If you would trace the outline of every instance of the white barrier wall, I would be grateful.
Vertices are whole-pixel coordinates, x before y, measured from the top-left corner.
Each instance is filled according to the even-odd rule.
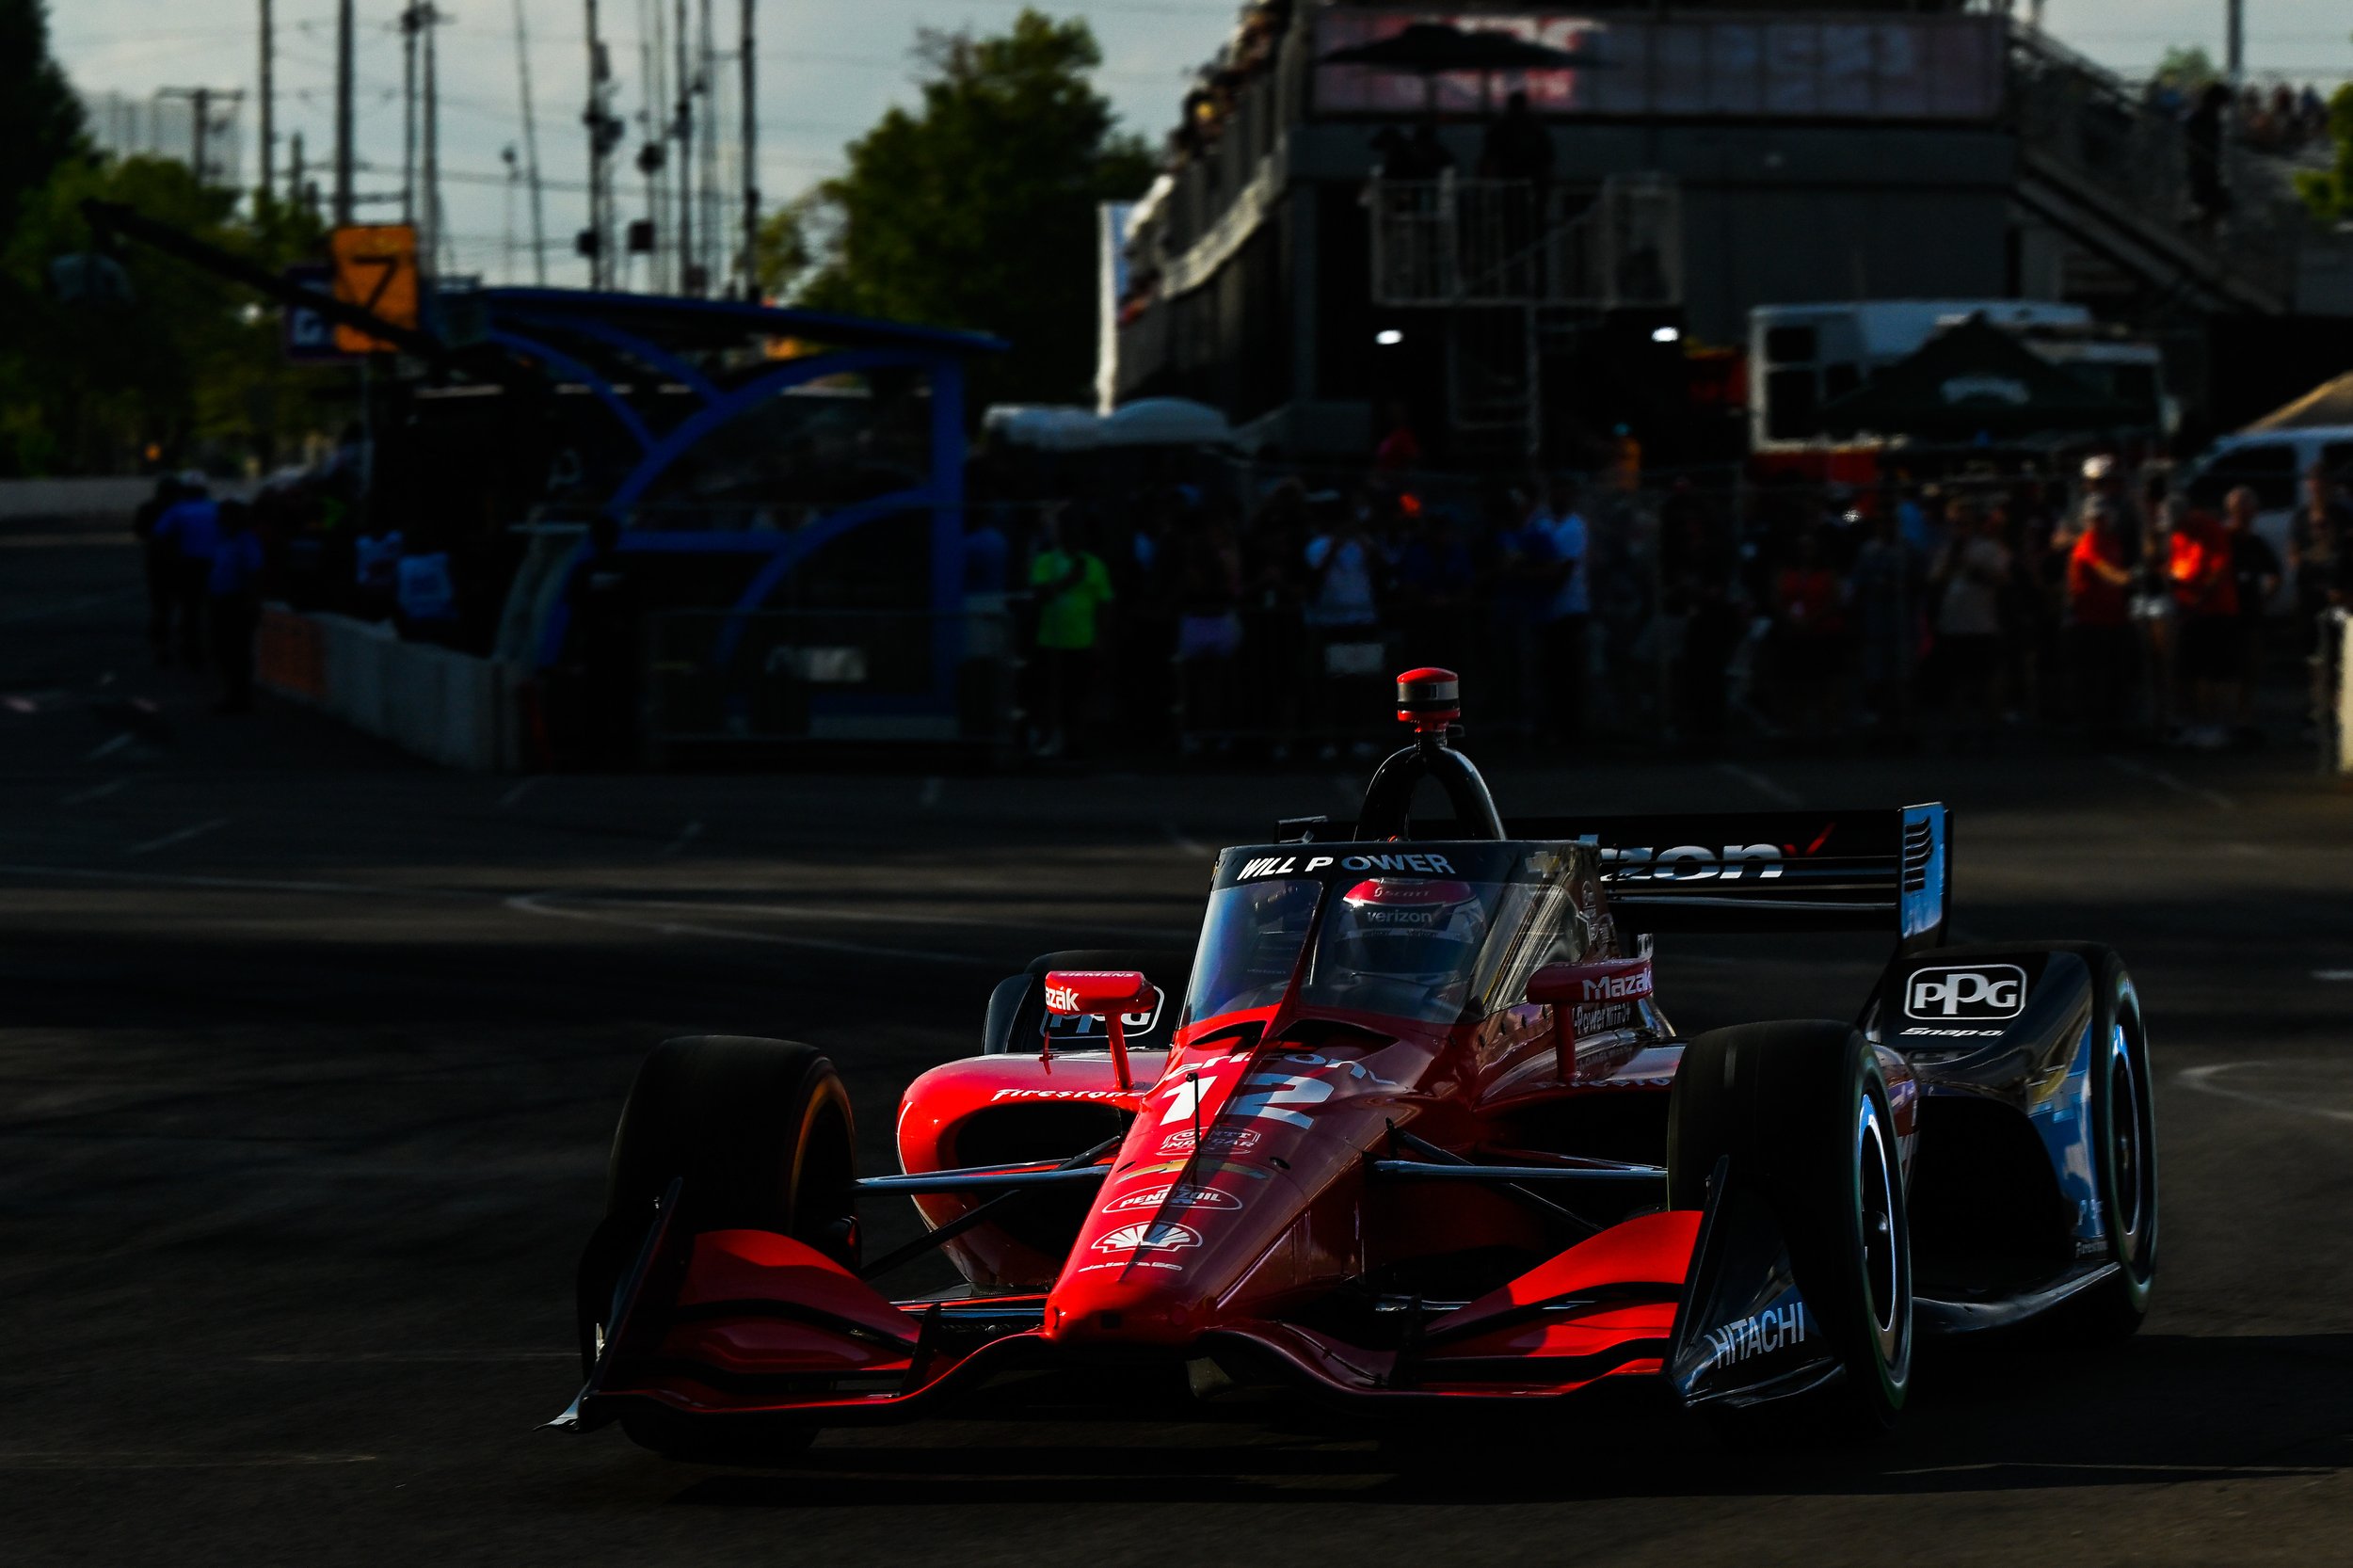
[[[2335,722],[2334,730],[2337,747],[2336,769],[2340,774],[2353,774],[2353,616],[2337,622],[2340,643],[2338,653]]]
[[[393,626],[328,614],[301,614],[272,607],[264,626],[260,675],[263,685],[322,709],[357,728],[444,766],[472,772],[518,768],[522,757],[517,671],[500,662],[400,638]]]

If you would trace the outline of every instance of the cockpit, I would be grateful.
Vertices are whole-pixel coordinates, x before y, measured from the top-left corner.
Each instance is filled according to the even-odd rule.
[[[1568,848],[1505,842],[1414,846],[1423,852],[1269,856],[1258,851],[1229,850],[1209,904],[1183,1019],[1184,1024],[1280,1003],[1297,978],[1301,1005],[1444,1024],[1517,1002],[1528,974],[1544,962],[1575,961],[1593,945],[1589,920],[1577,897],[1578,856]]]

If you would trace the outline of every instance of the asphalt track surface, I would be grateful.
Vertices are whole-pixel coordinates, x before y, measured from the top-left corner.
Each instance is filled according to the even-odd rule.
[[[988,984],[1041,949],[1120,938],[1188,940],[1214,844],[1259,838],[1273,816],[1344,808],[1358,777],[1325,767],[1264,776],[488,777],[436,773],[291,708],[215,719],[193,675],[153,669],[138,638],[134,552],[108,532],[14,524],[0,533],[0,1559],[9,1563],[1172,1563],[2345,1562],[2353,1520],[2353,803],[2293,760],[2020,755],[1490,770],[1506,808],[1758,807],[1947,798],[1959,811],[1960,924],[1967,935],[2107,938],[2136,968],[2157,1050],[2164,1236],[2158,1303],[2139,1338],[2094,1356],[2013,1347],[1929,1360],[1901,1435],[1864,1450],[1729,1449],[1675,1418],[1557,1414],[1507,1429],[1377,1434],[1277,1400],[1108,1412],[1046,1394],[1022,1408],[828,1436],[790,1468],[728,1470],[663,1463],[610,1432],[577,1438],[536,1430],[573,1392],[569,1269],[598,1208],[604,1145],[632,1066],[650,1043],[677,1032],[783,1033],[830,1050],[860,1106],[863,1165],[884,1170],[895,1093],[919,1068],[974,1049]],[[1874,966],[1867,945],[1666,945],[1660,992],[1687,1028],[1751,1016],[1850,1013]],[[910,1210],[875,1206],[873,1246],[912,1234]]]

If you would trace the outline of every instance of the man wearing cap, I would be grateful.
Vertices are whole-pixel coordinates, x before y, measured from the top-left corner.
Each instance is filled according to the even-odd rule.
[[[203,628],[213,558],[218,540],[218,508],[208,493],[207,477],[200,471],[188,470],[180,476],[182,498],[157,519],[152,536],[154,548],[163,553],[171,575],[173,597],[179,612],[181,653],[188,666],[201,669],[205,661]]]
[[[2134,580],[2116,507],[2107,497],[2095,493],[2086,497],[2081,510],[2085,527],[2067,558],[2068,644],[2074,676],[2079,718],[2095,731],[2117,728],[2125,709],[2134,642],[2128,611],[2128,591]]]

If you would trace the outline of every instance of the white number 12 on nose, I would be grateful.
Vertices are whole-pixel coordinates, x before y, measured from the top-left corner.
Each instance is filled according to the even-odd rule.
[[[1219,1116],[1279,1120],[1305,1128],[1310,1119],[1300,1112],[1286,1107],[1320,1103],[1332,1096],[1332,1085],[1326,1080],[1294,1074],[1257,1074],[1248,1077]],[[1162,1118],[1162,1125],[1186,1122],[1193,1116],[1202,1086],[1188,1080],[1176,1085],[1171,1106]]]

